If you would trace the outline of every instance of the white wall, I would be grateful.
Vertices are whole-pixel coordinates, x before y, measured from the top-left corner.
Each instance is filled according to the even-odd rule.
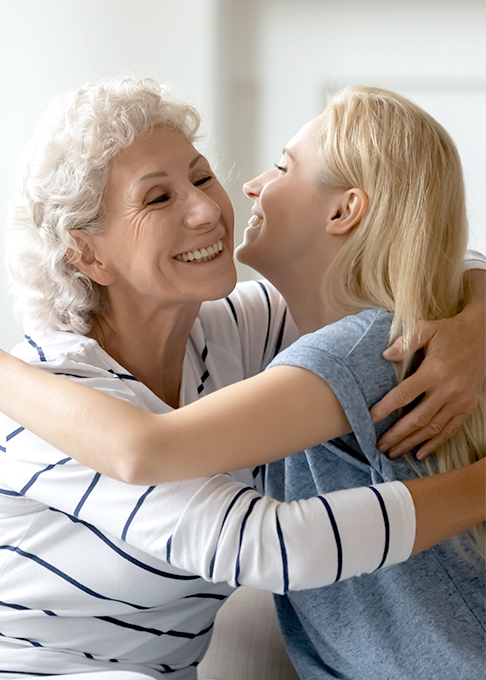
[[[194,100],[207,120],[211,114],[211,104],[214,100],[216,7],[214,0],[0,0],[0,151],[0,235],[3,239],[7,200],[12,195],[15,185],[15,165],[19,152],[31,136],[36,122],[54,96],[67,89],[76,88],[86,81],[115,75],[127,70],[174,82]],[[9,349],[23,336],[20,327],[15,324],[6,295],[6,279],[2,266],[0,272],[0,348]]]

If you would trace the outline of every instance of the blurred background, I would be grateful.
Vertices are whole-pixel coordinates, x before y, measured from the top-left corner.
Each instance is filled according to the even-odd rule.
[[[327,93],[353,83],[381,86],[409,96],[436,117],[454,137],[464,162],[471,232],[470,247],[486,253],[486,209],[482,199],[486,185],[486,2],[480,0],[247,0],[0,0],[0,229],[2,240],[8,200],[15,190],[16,160],[20,151],[31,136],[36,122],[56,94],[84,83],[128,71],[174,82],[202,112],[208,133],[203,152],[218,160],[224,182],[236,207],[236,242],[240,243],[250,212],[250,202],[241,194],[242,183],[279,161],[282,147],[305,122],[323,111]],[[9,350],[22,338],[22,330],[13,318],[3,264],[0,270],[0,347]],[[240,266],[240,279],[255,277],[254,271]]]

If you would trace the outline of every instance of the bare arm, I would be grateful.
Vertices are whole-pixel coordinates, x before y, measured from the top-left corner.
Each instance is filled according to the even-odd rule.
[[[391,458],[395,458],[421,444],[416,456],[421,459],[433,453],[436,448],[450,438],[477,406],[479,393],[486,374],[486,272],[481,270],[470,270],[466,275],[470,292],[468,304],[460,314],[451,319],[421,323],[412,346],[412,352],[424,347],[425,358],[417,372],[389,393],[371,409],[371,416],[376,423],[390,413],[409,404],[420,395],[425,393],[424,397],[412,411],[397,422],[378,442],[378,447]],[[402,361],[405,357],[400,339],[384,353],[385,358],[394,361]]]
[[[412,555],[420,552],[475,525],[485,521],[486,507],[486,457],[463,469],[408,482],[404,482],[411,493],[415,505],[416,515],[416,536]]]
[[[222,390],[178,411],[161,416],[148,413],[128,403],[38,370],[4,353],[0,353],[0,369],[4,388],[0,393],[0,410],[75,458],[99,471],[124,481],[149,484],[197,477],[275,459],[341,434],[349,429],[340,405],[328,386],[322,379],[306,370],[292,367],[276,367],[259,376]],[[406,483],[415,504],[417,524],[414,552],[419,552],[486,519],[485,476],[485,458],[465,469]],[[289,393],[298,395],[290,411],[288,404]],[[327,415],[328,424],[321,423],[323,412]]]
[[[0,353],[0,366],[3,385],[0,396],[0,409],[14,420],[78,461],[103,473],[129,483],[154,484],[196,478],[230,470],[246,468],[273,461],[351,431],[339,401],[327,384],[313,373],[302,368],[279,366],[242,382],[225,388],[181,409],[162,415],[152,414],[100,392],[40,371],[4,353]],[[89,427],[79,427],[80,423],[89,423]]]

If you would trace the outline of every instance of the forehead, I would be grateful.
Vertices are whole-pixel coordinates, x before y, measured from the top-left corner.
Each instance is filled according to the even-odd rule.
[[[303,153],[315,153],[317,148],[316,143],[318,135],[322,128],[323,122],[323,118],[322,115],[313,119],[304,125],[290,140],[286,146],[287,149]]]
[[[112,182],[121,179],[136,178],[152,172],[168,171],[179,163],[189,163],[197,152],[192,144],[182,132],[157,125],[153,130],[138,137],[127,147],[119,151],[112,160],[110,170],[109,181]]]

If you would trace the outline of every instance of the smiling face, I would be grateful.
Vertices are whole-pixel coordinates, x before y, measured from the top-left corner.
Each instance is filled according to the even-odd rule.
[[[90,246],[99,265],[88,274],[100,284],[106,286],[111,300],[117,299],[129,304],[154,306],[196,303],[225,296],[233,289],[236,279],[233,257],[233,210],[228,196],[212,171],[208,162],[182,133],[159,126],[151,133],[136,139],[131,145],[117,154],[112,162],[104,199],[107,218],[105,232],[90,238]]]
[[[308,273],[317,266],[320,279],[323,275],[327,254],[332,247],[325,229],[334,208],[333,202],[334,194],[330,194],[319,184],[318,175],[321,163],[317,150],[317,136],[322,126],[322,116],[305,125],[291,140],[284,150],[280,163],[274,168],[244,185],[244,193],[254,201],[253,215],[245,232],[244,242],[237,250],[237,256],[240,261],[253,267],[273,282],[282,292],[282,283],[286,279]]]
[[[237,256],[240,261],[253,267],[274,284],[286,300],[291,314],[301,333],[313,331],[342,317],[344,310],[332,308],[326,303],[323,282],[325,273],[367,211],[368,201],[366,194],[360,188],[326,187],[322,179],[323,160],[318,150],[318,138],[327,120],[324,114],[306,125],[295,135],[284,150],[282,160],[275,168],[244,185],[244,192],[254,203],[252,210],[253,215],[245,232],[244,242],[237,250]]]

